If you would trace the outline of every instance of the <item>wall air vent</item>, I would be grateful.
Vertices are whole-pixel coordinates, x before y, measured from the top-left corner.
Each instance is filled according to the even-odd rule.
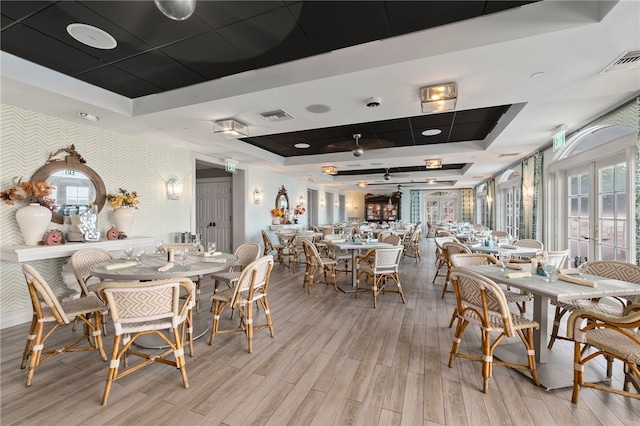
[[[281,110],[274,110],[276,111],[272,111],[259,114],[264,118],[272,122],[284,121],[287,120],[293,119],[295,118],[286,112],[287,111]]]
[[[600,74],[614,71],[618,71],[622,70],[629,69],[640,66],[640,50],[636,50],[632,51],[628,51],[624,53],[614,61],[605,68]]]
[[[508,157],[515,156],[519,155],[519,153],[504,153],[499,155],[500,158],[504,157]]]

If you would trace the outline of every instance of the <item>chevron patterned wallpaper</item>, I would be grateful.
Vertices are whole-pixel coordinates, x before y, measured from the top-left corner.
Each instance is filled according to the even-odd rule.
[[[39,167],[44,165],[50,153],[73,144],[86,160],[88,165],[102,177],[108,193],[115,193],[120,187],[138,191],[141,202],[131,231],[133,235],[154,236],[169,242],[175,232],[184,232],[190,230],[190,197],[186,196],[181,200],[167,200],[165,182],[173,176],[185,182],[185,194],[190,193],[191,168],[189,151],[178,149],[110,131],[41,114],[8,105],[1,105],[0,155],[2,163],[0,171],[0,190],[4,190],[13,185],[12,180],[19,175],[28,180]],[[1,327],[5,326],[4,319],[8,313],[31,308],[24,279],[19,264],[0,260],[0,309]],[[15,245],[24,243],[15,219],[16,207],[2,204],[0,208],[0,245]],[[31,262],[51,285],[58,296],[65,296],[70,292],[62,280],[60,270],[66,259]],[[111,208],[105,206],[99,216],[98,225],[103,233],[113,225]],[[57,224],[51,223],[50,228],[62,228]]]

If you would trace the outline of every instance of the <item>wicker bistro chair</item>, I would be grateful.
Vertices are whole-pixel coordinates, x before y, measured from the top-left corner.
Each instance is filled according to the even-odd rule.
[[[583,299],[558,302],[551,302],[556,306],[553,326],[551,336],[548,345],[549,350],[553,347],[556,339],[567,340],[572,340],[567,337],[558,335],[561,321],[563,317],[567,312],[580,310],[586,310],[596,314],[615,316],[622,316],[625,306],[631,303],[640,303],[640,296],[630,298],[619,297],[621,298],[611,297],[605,298],[614,303],[603,303],[604,299],[581,300]],[[587,274],[640,284],[640,266],[625,262],[617,261],[591,261],[586,263],[584,267]],[[612,373],[609,369],[608,374]]]
[[[434,240],[436,244],[435,259],[436,267],[436,271],[432,283],[433,285],[438,277],[446,277],[446,274],[439,274],[442,268],[447,265],[447,261],[444,254],[443,249],[443,244],[449,242],[455,242],[459,243],[459,240],[452,236],[453,237],[435,237]]]
[[[201,244],[197,243],[168,243],[162,245],[162,251],[166,253],[172,250],[187,250],[200,253],[204,252],[204,248]],[[200,290],[201,276],[193,276],[189,277],[195,286],[195,306],[196,312],[199,311],[200,301]]]
[[[347,273],[350,272],[349,263],[352,259],[352,253],[348,250],[340,250],[335,248],[330,245],[327,245],[328,253],[328,257],[332,259],[336,260],[337,263],[343,262],[344,267],[341,269],[336,268],[336,272],[343,272]],[[340,239],[340,235],[335,234],[324,237],[329,240],[335,240]]]
[[[640,372],[638,368],[640,364],[640,336],[637,332],[637,328],[640,327],[640,304],[634,304],[625,308],[620,316],[610,316],[600,312],[580,310],[574,311],[569,317],[567,324],[567,336],[574,341],[574,382],[572,400],[574,404],[578,403],[580,387],[588,387],[640,400]],[[584,381],[584,368],[587,363],[603,355],[607,360],[618,359],[624,363],[624,374],[623,389],[617,389],[602,383],[589,383]],[[630,391],[629,387],[630,383],[635,389],[635,392]],[[595,348],[595,350],[585,351],[587,347]]]
[[[235,250],[234,254],[238,259],[237,263],[229,268],[229,270],[212,274],[211,276],[214,280],[214,292],[217,292],[221,283],[226,284],[227,288],[233,288],[240,276],[241,272],[246,266],[260,257],[261,247],[256,243],[243,243]]]
[[[381,240],[379,239],[381,241],[390,244],[394,246],[400,246],[402,242],[402,240],[398,235],[394,234],[391,233]]]
[[[314,244],[306,240],[303,240],[303,244],[306,260],[306,268],[304,276],[303,285],[307,284],[307,289],[309,294],[312,286],[316,283],[322,283],[328,285],[332,285],[337,292],[336,275],[336,268],[337,262],[333,259],[321,257],[318,250]],[[322,271],[324,275],[324,280],[314,280],[315,275],[318,271]],[[326,274],[329,273],[331,277],[331,282]]]
[[[235,289],[229,289],[212,295],[211,299],[214,305],[212,328],[209,345],[212,345],[215,335],[236,332],[244,332],[248,341],[248,352],[253,353],[253,331],[257,329],[268,327],[272,338],[274,335],[274,330],[267,297],[267,293],[273,262],[272,256],[268,255],[262,257],[248,265],[242,272]],[[219,330],[219,322],[221,313],[227,305],[238,309],[241,316],[241,326],[235,329]],[[266,324],[255,326],[254,322],[252,306],[254,302],[261,304],[265,314]]]
[[[186,370],[183,344],[185,329],[190,326],[195,294],[195,284],[187,277],[146,282],[106,282],[100,285],[99,290],[109,305],[114,326],[115,334],[110,366],[101,404],[106,406],[113,381],[155,362],[164,364],[180,369],[184,388],[189,387]],[[156,354],[152,354],[131,350],[132,345],[138,337],[153,334],[159,337],[168,345],[168,349]],[[128,362],[127,355],[133,355],[144,359],[131,367]],[[119,372],[120,361],[124,356],[125,368]],[[171,330],[171,337],[165,336],[164,330]],[[187,294],[181,304],[181,292]],[[174,356],[174,360],[166,359],[170,354]]]
[[[263,230],[261,231],[262,235],[264,247],[264,251],[263,254],[264,256],[272,254],[275,251],[277,255],[278,262],[282,265],[284,265],[284,260],[283,251],[285,248],[285,246],[281,244],[273,244],[269,236],[266,231]]]
[[[453,253],[449,255],[450,268],[457,267],[485,265],[491,264],[496,265],[498,262],[496,258],[489,254],[485,253]],[[450,329],[457,318],[457,305],[452,314],[449,325]]]
[[[516,247],[529,248],[534,248],[540,251],[544,250],[544,245],[541,241],[533,239],[519,239],[512,244]],[[530,262],[532,256],[523,256],[521,255],[511,259],[511,261],[518,262]]]
[[[73,253],[70,259],[70,262],[76,279],[81,289],[81,297],[85,297],[93,293],[96,294],[96,289],[102,280],[92,275],[91,271],[91,267],[98,263],[108,261],[113,259],[112,255],[104,249],[82,249]],[[102,332],[106,337],[107,333],[106,327],[108,311],[106,308],[102,313],[101,317],[102,321]],[[78,320],[74,320],[74,331]]]
[[[295,235],[291,245],[293,265],[292,272],[294,272],[298,265],[298,264],[303,263],[300,259],[305,258],[305,254],[304,241],[309,242],[313,244],[315,239],[314,235]]]
[[[374,308],[377,308],[377,297],[379,293],[385,293],[390,292],[399,294],[404,304],[405,302],[405,297],[402,289],[398,272],[399,263],[402,256],[403,248],[402,246],[387,248],[379,248],[373,249],[373,261],[370,261],[370,252],[356,257],[356,265],[357,269],[356,274],[356,285],[355,296],[357,299],[358,291],[372,291]],[[361,275],[366,275],[366,281],[370,283],[368,287],[361,287],[360,281]],[[387,285],[389,280],[394,281],[398,290],[387,290]]]
[[[463,244],[455,242],[448,242],[443,244],[443,253],[446,263],[447,269],[447,273],[445,277],[441,298],[445,298],[444,297],[447,291],[450,280],[450,275],[452,266],[451,261],[451,256],[455,254],[459,254],[463,253],[467,254],[471,253],[471,249]]]
[[[509,311],[506,298],[501,287],[491,280],[483,276],[459,267],[454,267],[451,276],[456,296],[458,320],[452,345],[449,361],[449,367],[453,366],[454,358],[460,357],[480,362],[482,366],[483,384],[483,392],[487,394],[489,379],[491,378],[493,365],[501,365],[517,369],[528,370],[531,374],[534,384],[539,385],[536,366],[533,336],[533,330],[539,328],[539,324],[520,316],[514,315]],[[517,333],[525,347],[528,361],[527,365],[511,363],[499,360],[493,358],[494,349],[504,337],[513,337]],[[461,339],[469,324],[477,326],[481,329],[482,351],[482,356],[459,352]],[[498,334],[493,343],[491,339],[491,333]]]
[[[101,333],[100,320],[101,313],[106,311],[106,306],[96,295],[92,294],[76,299],[60,302],[55,295],[48,284],[36,270],[25,263],[22,268],[25,277],[33,308],[33,316],[26,342],[21,364],[22,369],[26,368],[29,360],[26,382],[26,386],[30,386],[36,369],[40,364],[45,363],[56,355],[66,352],[97,350],[104,361],[108,360],[103,348]],[[53,349],[44,350],[44,344],[57,328],[70,323],[74,318],[78,318],[85,325],[83,334],[64,346]],[[53,323],[53,327],[48,331],[44,332],[45,323]],[[90,343],[86,346],[76,346],[86,338]],[[42,354],[46,355],[43,359]]]
[[[410,235],[407,242],[403,242],[404,249],[403,254],[404,257],[412,257],[416,259],[416,264],[419,260],[421,261],[420,246],[421,231],[419,227],[416,227],[414,231]]]

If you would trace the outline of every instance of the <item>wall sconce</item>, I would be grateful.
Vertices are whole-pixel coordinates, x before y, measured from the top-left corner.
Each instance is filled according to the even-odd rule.
[[[257,205],[262,203],[262,198],[263,200],[262,193],[262,192],[257,189],[255,189],[253,193],[253,203]]]
[[[224,119],[226,120],[214,121],[214,134],[220,134],[226,137],[231,138],[248,137],[248,127],[244,124],[233,119]]]
[[[533,186],[530,186],[524,185],[524,199],[528,201],[533,199],[535,192],[535,190]]]
[[[321,198],[320,201],[320,207],[323,208],[325,207],[325,202],[324,198]]]
[[[321,168],[323,174],[332,175],[336,175],[337,173],[338,172],[336,167],[334,166],[322,166],[322,170]]]
[[[338,208],[340,207],[340,203],[339,200],[336,200],[335,203],[335,207]]]
[[[166,185],[167,189],[167,198],[170,200],[180,200],[182,196],[184,186],[182,182],[176,178],[172,178],[167,181]]]
[[[304,195],[300,195],[298,200],[298,204],[302,206],[305,202],[305,200],[303,196]]]
[[[421,105],[423,114],[435,113],[452,110],[455,108],[457,97],[457,83],[454,82],[432,86],[424,87],[420,89]]]
[[[429,160],[425,160],[425,163],[426,169],[438,169],[442,168],[442,164],[441,159],[427,159]]]
[[[367,186],[367,182],[363,181],[359,181],[355,184],[360,188],[365,188]]]

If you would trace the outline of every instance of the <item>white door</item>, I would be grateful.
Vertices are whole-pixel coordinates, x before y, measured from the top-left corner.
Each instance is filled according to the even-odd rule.
[[[196,232],[201,234],[202,243],[205,248],[208,242],[216,241],[218,250],[228,252],[232,252],[232,207],[231,181],[227,179],[223,180],[209,181],[198,181],[196,184]]]
[[[612,260],[629,261],[629,219],[627,213],[629,209],[627,193],[628,183],[627,162],[624,156],[616,156],[590,163],[567,171],[567,175],[568,244],[571,260],[578,256],[581,262],[588,260]]]

